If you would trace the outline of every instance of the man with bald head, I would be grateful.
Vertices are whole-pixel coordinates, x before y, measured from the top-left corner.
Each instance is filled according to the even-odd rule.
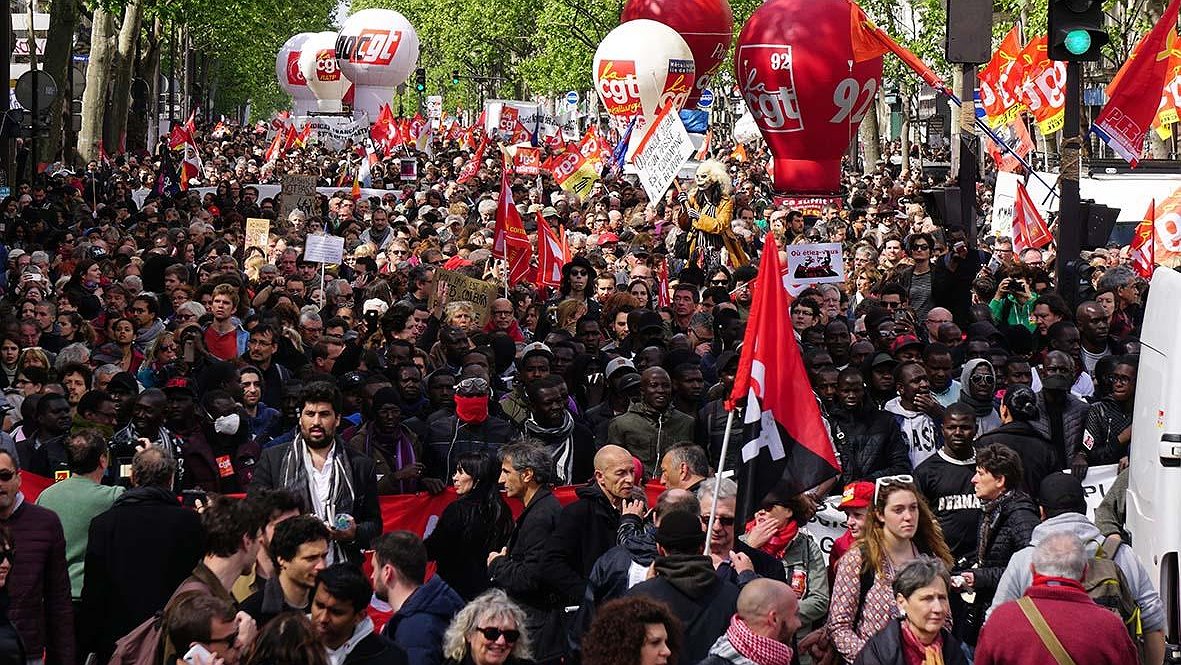
[[[620,446],[606,445],[597,452],[594,458],[594,482],[576,489],[577,500],[563,508],[544,555],[544,563],[540,568],[544,583],[568,605],[580,603],[591,571],[597,559],[616,544],[621,513],[630,497],[633,487],[637,484],[631,454]]]
[[[659,474],[658,465],[665,451],[678,442],[693,441],[695,422],[694,417],[676,410],[672,404],[672,383],[669,374],[659,366],[646,368],[641,375],[641,399],[631,404],[627,412],[613,419],[608,425],[608,442],[621,446],[641,461],[645,476],[650,477]]]
[[[1076,310],[1076,322],[1080,336],[1080,355],[1085,371],[1094,376],[1096,363],[1102,358],[1112,354],[1109,335],[1109,318],[1098,303],[1091,301],[1086,301],[1079,304]]]
[[[501,331],[507,334],[516,342],[523,342],[524,340],[517,321],[514,316],[514,307],[511,301],[505,298],[497,298],[492,303],[489,316],[493,332]]]
[[[939,341],[939,330],[940,326],[954,322],[952,313],[948,309],[941,307],[933,307],[927,314],[924,321],[927,333],[927,339],[930,341]]]
[[[798,614],[798,601],[792,588],[781,581],[759,578],[745,585],[738,596],[736,612],[729,628],[712,646],[706,659],[701,661],[699,665],[734,665],[741,663],[753,662],[757,665],[792,662],[792,650],[790,645],[801,624]]]

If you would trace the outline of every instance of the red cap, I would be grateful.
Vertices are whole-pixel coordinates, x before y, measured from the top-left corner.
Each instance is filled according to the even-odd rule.
[[[890,348],[891,354],[895,355],[901,350],[906,347],[916,345],[922,347],[923,343],[914,335],[903,335],[896,338],[892,343]]]
[[[611,232],[606,232],[598,235],[598,245],[604,245],[610,243],[619,243],[619,237],[615,233]]]
[[[472,262],[467,260],[457,254],[446,261],[443,266],[444,269],[453,271],[459,268],[464,267],[471,266]]]
[[[841,501],[837,508],[843,510],[853,508],[865,508],[869,506],[872,501],[875,484],[867,481],[856,481],[846,485],[843,492]]]

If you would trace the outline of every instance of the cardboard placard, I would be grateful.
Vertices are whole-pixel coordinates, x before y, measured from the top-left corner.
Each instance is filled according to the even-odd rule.
[[[795,284],[839,283],[845,280],[842,249],[840,243],[821,243],[817,244],[795,244],[784,247],[787,253],[786,278]]]
[[[439,268],[434,273],[436,288],[431,291],[428,306],[433,312],[438,303],[442,293],[446,293],[446,302],[466,301],[471,302],[475,310],[477,325],[482,328],[488,321],[491,304],[499,295],[497,288],[494,284],[481,280],[471,278],[459,273]]]
[[[647,129],[632,158],[632,162],[638,171],[640,180],[651,201],[660,201],[669,186],[687,160],[691,157],[694,151],[692,143],[678,114],[671,111],[672,107],[668,105]]]
[[[304,255],[305,261],[330,264],[340,264],[343,258],[344,244],[344,238],[339,236],[320,234],[312,234],[307,237]]]
[[[270,225],[270,220],[258,218],[249,218],[246,220],[245,233],[245,248],[256,247],[266,250],[268,246]]]
[[[286,220],[293,210],[300,209],[307,218],[316,214],[316,193],[317,177],[312,175],[284,175],[281,180],[279,220]]]

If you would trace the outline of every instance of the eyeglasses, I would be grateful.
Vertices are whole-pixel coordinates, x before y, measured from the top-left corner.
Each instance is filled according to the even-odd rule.
[[[487,641],[494,642],[503,636],[508,643],[514,643],[519,639],[521,634],[519,630],[513,629],[503,630],[497,627],[476,627],[475,630],[481,633]]]
[[[718,515],[715,515],[715,523],[722,526],[722,527],[729,528],[734,526],[736,519],[733,517],[726,517]],[[703,514],[700,518],[702,524],[708,527],[709,516]]]
[[[513,310],[501,311],[493,311],[492,314],[494,316],[513,316]]]
[[[884,476],[875,480],[874,499],[875,505],[878,500],[878,495],[881,488],[893,485],[909,485],[914,483],[913,475],[901,474],[900,475]]]
[[[170,345],[162,345],[159,350],[162,352],[175,352],[178,348],[177,344],[172,344]]]
[[[1126,384],[1130,384],[1134,382],[1136,378],[1124,375],[1112,374],[1110,379],[1113,384],[1121,383]]]
[[[210,638],[207,643],[212,644],[217,643],[221,643],[231,647],[235,645],[238,639],[239,633],[236,629],[234,632],[221,638]]]
[[[991,385],[995,383],[995,378],[991,375],[983,374],[981,375],[974,375],[969,378],[970,382],[977,385]]]
[[[0,482],[8,482],[12,480],[16,477],[17,471],[10,469],[0,469]]]

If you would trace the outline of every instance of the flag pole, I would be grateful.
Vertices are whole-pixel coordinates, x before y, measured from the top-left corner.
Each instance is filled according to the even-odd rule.
[[[723,438],[719,462],[716,470],[713,491],[713,499],[707,524],[706,539],[703,555],[710,556],[710,539],[716,519],[717,499],[731,436],[731,429],[734,417],[734,410],[730,410],[727,416],[726,429]]]

